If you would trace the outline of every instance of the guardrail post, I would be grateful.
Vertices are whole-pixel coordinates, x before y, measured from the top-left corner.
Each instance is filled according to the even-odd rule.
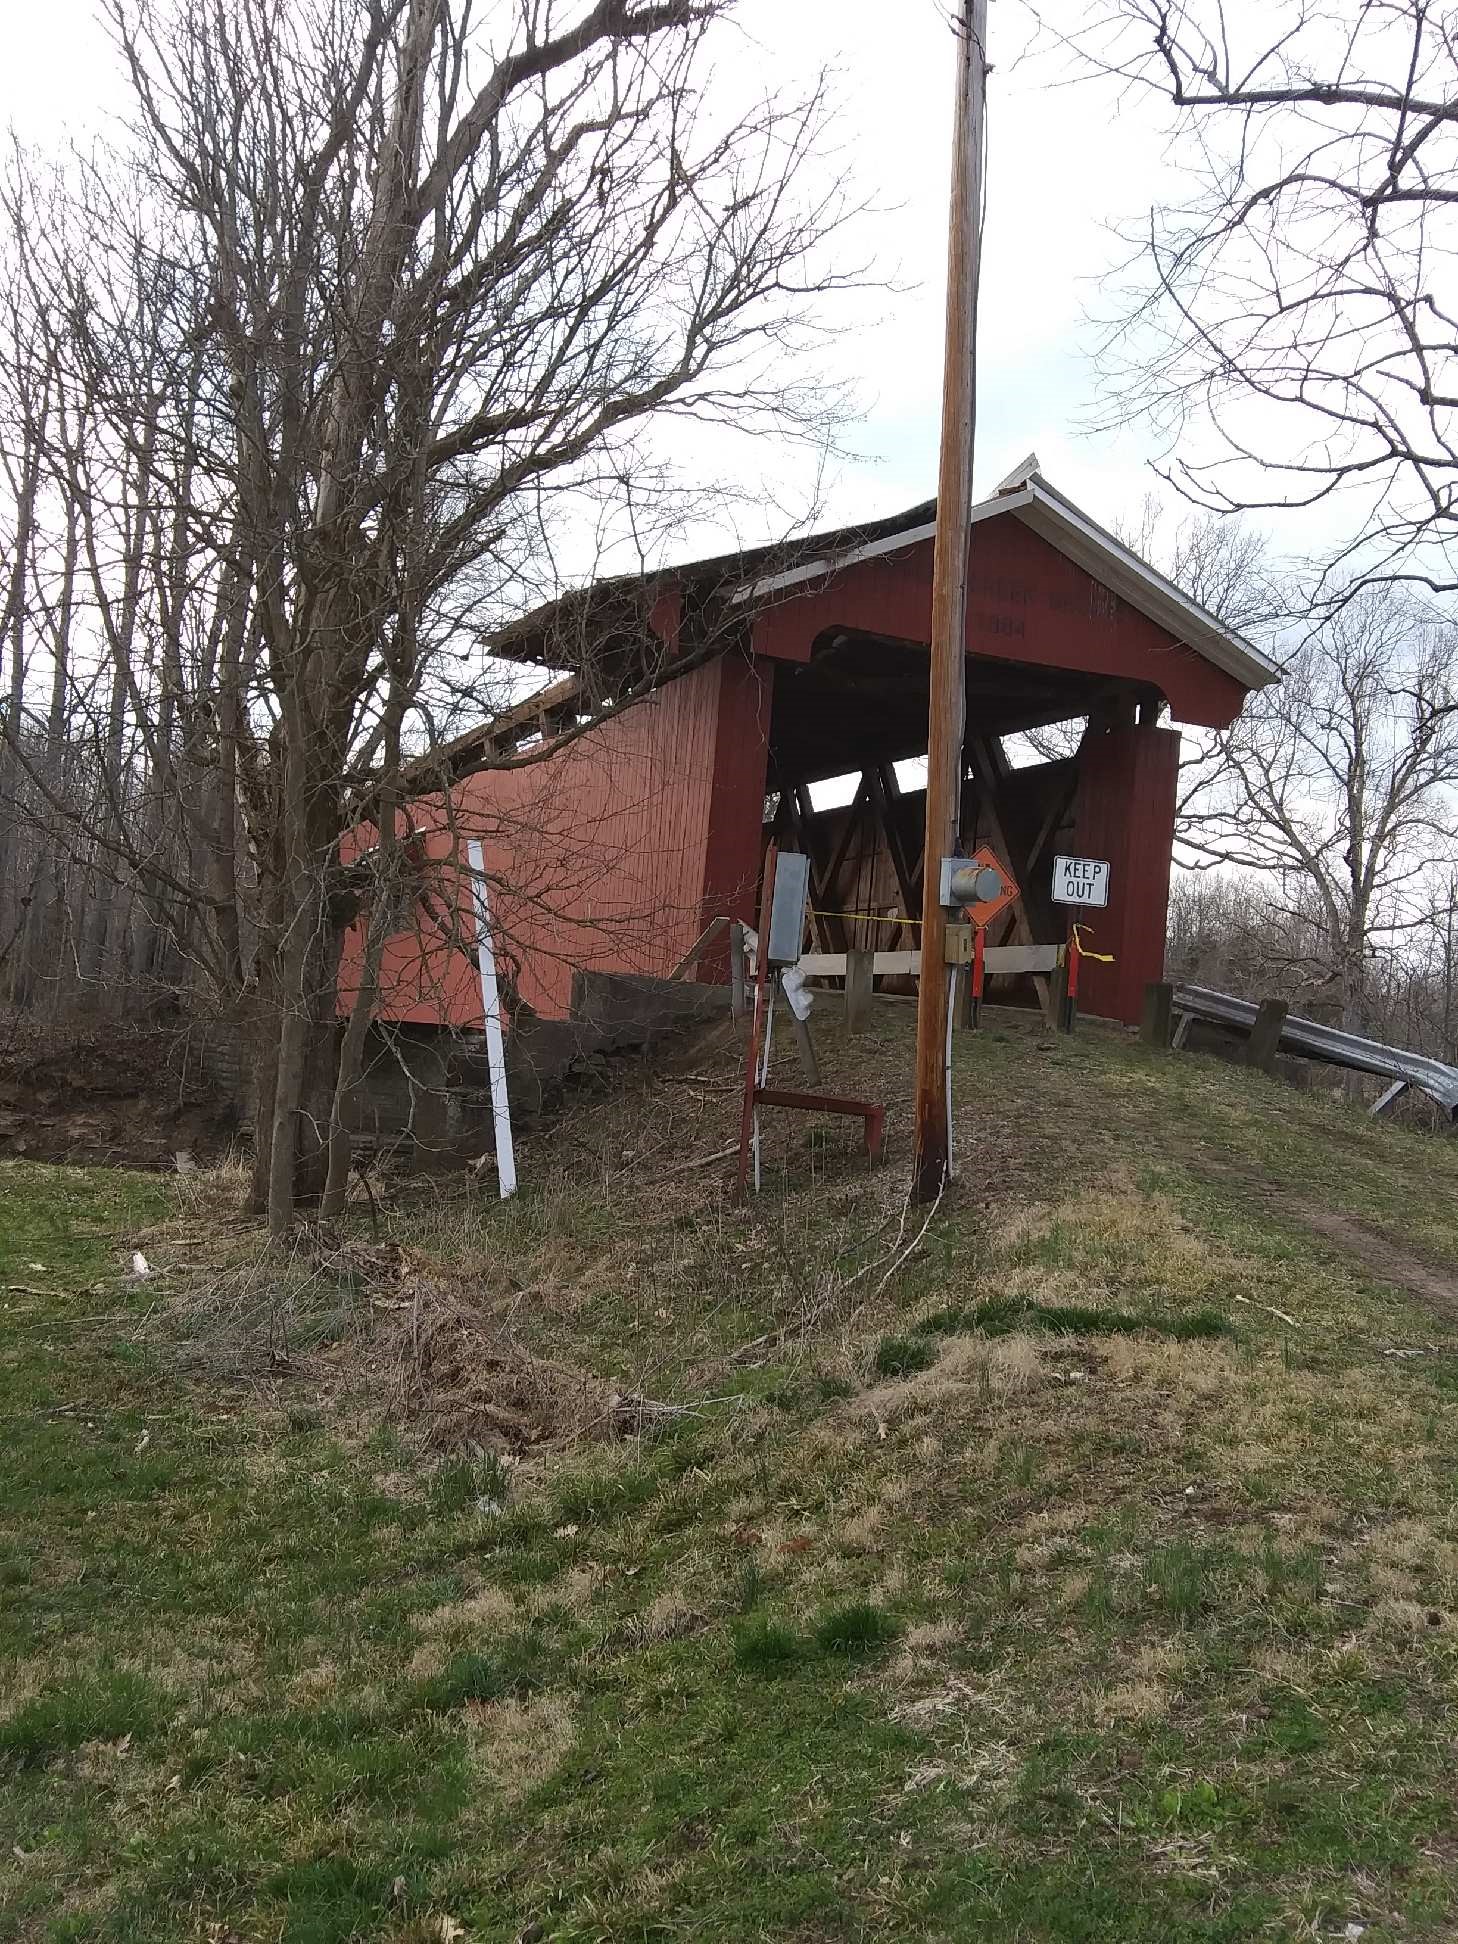
[[[1141,1039],[1145,1044],[1160,1050],[1168,1050],[1170,1045],[1173,1003],[1173,983],[1165,981],[1153,981],[1146,984],[1141,1031]]]
[[[1286,1002],[1269,998],[1261,1001],[1245,1052],[1244,1064],[1267,1072],[1272,1070],[1289,1010]]]

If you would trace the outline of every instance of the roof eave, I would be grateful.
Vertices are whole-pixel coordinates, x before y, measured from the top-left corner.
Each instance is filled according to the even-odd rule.
[[[1282,679],[1279,666],[1255,646],[1185,594],[1036,475],[1023,490],[1003,501],[1003,510],[1013,510],[1029,526],[1156,623],[1248,689],[1262,688]]]
[[[1188,597],[1035,473],[971,508],[971,525],[1011,513],[1165,630],[1250,690],[1281,680],[1280,668],[1247,640]],[[747,603],[830,578],[852,566],[921,544],[935,535],[934,519],[837,554],[829,553],[785,571],[747,581],[730,598],[737,603]]]

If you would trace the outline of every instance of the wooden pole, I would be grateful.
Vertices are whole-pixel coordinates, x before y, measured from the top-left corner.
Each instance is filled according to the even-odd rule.
[[[983,177],[987,0],[959,0],[956,27],[959,57],[951,196],[943,404],[933,578],[926,816],[916,1068],[914,1199],[925,1204],[941,1194],[949,1173],[951,1151],[946,1068],[948,981],[944,947],[946,914],[940,903],[940,860],[956,853],[960,812],[965,695],[965,628],[976,382],[976,328]]]

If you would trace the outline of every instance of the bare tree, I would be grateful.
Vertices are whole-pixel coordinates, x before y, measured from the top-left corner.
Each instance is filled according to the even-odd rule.
[[[1147,494],[1136,518],[1116,528],[1117,537],[1227,626],[1265,646],[1289,611],[1292,595],[1289,580],[1273,560],[1267,535],[1244,519],[1199,510],[1175,518],[1156,496]]]
[[[810,170],[825,121],[823,94],[739,103],[709,88],[708,49],[733,0],[318,0],[225,0],[207,9],[104,0],[135,99],[130,146],[72,170],[72,220],[39,237],[19,223],[24,284],[86,427],[46,445],[55,500],[79,507],[82,561],[100,626],[91,642],[90,706],[107,814],[86,833],[134,885],[133,962],[178,924],[213,978],[242,984],[255,1041],[255,1201],[277,1233],[341,1171],[340,1107],[371,1002],[366,978],[340,1061],[335,980],[344,930],[362,911],[391,912],[410,764],[445,724],[492,709],[485,638],[539,571],[566,506],[640,504],[664,476],[651,429],[668,414],[820,436],[828,403],[798,354],[815,339],[821,296],[857,274],[827,248],[848,209],[837,177]],[[578,727],[692,665],[705,642],[664,641],[647,628],[605,662],[582,643]],[[341,840],[357,821],[380,840],[353,864]],[[148,801],[122,803],[135,774]]]
[[[1375,956],[1429,923],[1434,867],[1452,856],[1458,776],[1458,639],[1451,626],[1375,592],[1357,596],[1321,624],[1287,665],[1284,682],[1254,694],[1242,714],[1183,775],[1179,842],[1187,863],[1231,866],[1260,875],[1268,915],[1293,938],[1289,968],[1307,989],[1328,996],[1344,1029],[1365,1028]]]
[[[1081,60],[1164,99],[1193,188],[1181,205],[1154,210],[1136,244],[1133,287],[1106,343],[1107,417],[1147,414],[1170,435],[1165,477],[1197,504],[1222,511],[1316,503],[1349,486],[1363,495],[1346,555],[1359,555],[1363,578],[1392,575],[1446,590],[1458,585],[1453,553],[1458,507],[1458,325],[1450,289],[1458,198],[1458,49],[1449,15],[1424,0],[1282,0],[1237,8],[1219,0],[1105,0],[1071,35]],[[1338,594],[1350,592],[1352,575],[1340,574]]]

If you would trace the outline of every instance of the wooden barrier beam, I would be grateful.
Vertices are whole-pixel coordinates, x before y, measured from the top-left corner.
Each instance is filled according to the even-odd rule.
[[[729,937],[729,958],[731,981],[731,1015],[736,1021],[742,1019],[746,1013],[748,984],[745,939],[745,927],[741,921],[731,921]]]
[[[669,974],[670,979],[681,979],[691,970],[696,968],[699,960],[708,947],[717,937],[721,929],[731,923],[727,917],[719,916],[711,920],[690,949]]]
[[[1408,1090],[1409,1082],[1404,1078],[1398,1078],[1389,1085],[1369,1110],[1371,1118],[1379,1118]]]
[[[985,948],[986,975],[1014,976],[1026,974],[1045,975],[1052,973],[1058,965],[1062,948],[1057,945],[1018,945]],[[921,955],[919,950],[877,951],[872,956],[873,976],[916,976],[920,973]],[[846,977],[849,954],[831,953],[807,953],[798,961],[798,968],[806,977]]]
[[[810,1088],[818,1089],[822,1083],[818,1059],[808,1021],[801,1019],[786,999],[791,1027],[796,1041],[801,1067],[807,1084]]]

